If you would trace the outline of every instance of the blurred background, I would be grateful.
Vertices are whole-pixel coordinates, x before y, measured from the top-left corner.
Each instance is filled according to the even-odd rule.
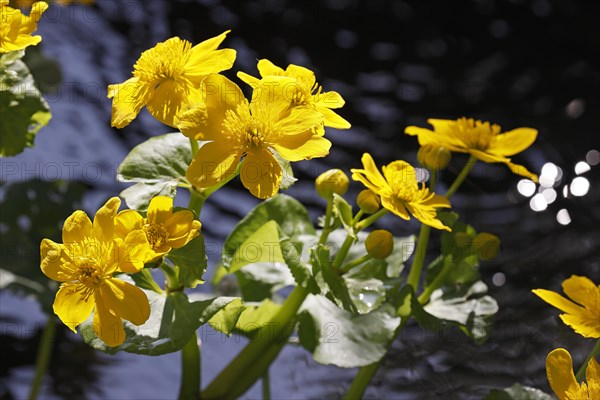
[[[307,205],[315,222],[325,205],[314,191],[313,179],[331,166],[348,170],[360,166],[360,155],[368,150],[379,165],[401,158],[416,165],[417,140],[402,133],[407,125],[427,126],[426,118],[472,117],[497,123],[507,130],[525,126],[540,130],[536,144],[513,160],[541,176],[539,186],[511,174],[505,166],[478,164],[453,200],[454,208],[479,231],[493,232],[503,240],[500,257],[481,266],[482,277],[500,306],[489,341],[478,347],[457,330],[427,332],[410,323],[367,390],[366,398],[411,399],[421,398],[476,399],[485,396],[491,388],[509,386],[516,382],[549,391],[544,368],[545,356],[555,347],[567,347],[579,366],[593,345],[560,322],[557,311],[530,293],[531,288],[547,288],[560,292],[560,283],[573,274],[585,275],[598,282],[600,275],[600,152],[599,112],[600,66],[599,2],[556,0],[360,1],[356,0],[286,1],[282,0],[232,1],[97,0],[94,5],[52,5],[39,22],[42,45],[27,50],[27,60],[54,114],[50,124],[38,133],[34,147],[17,156],[0,160],[0,223],[2,269],[31,277],[32,290],[47,292],[48,302],[40,304],[25,291],[10,291],[15,275],[0,274],[0,399],[19,399],[27,396],[38,342],[54,293],[39,269],[39,243],[45,236],[59,241],[61,223],[75,209],[82,208],[90,213],[127,186],[115,180],[116,168],[131,148],[150,137],[173,131],[153,119],[145,110],[129,127],[119,130],[110,128],[111,102],[106,96],[106,85],[127,80],[141,52],[175,35],[197,43],[231,29],[224,46],[238,50],[235,67],[224,74],[243,86],[234,73],[241,70],[257,76],[256,61],[264,57],[283,67],[291,63],[313,68],[324,90],[338,90],[347,101],[340,114],[353,124],[349,131],[326,131],[334,145],[328,158],[293,164],[298,181],[288,192]],[[67,329],[60,329],[41,398],[168,399],[177,396],[180,368],[178,353],[154,358],[121,353],[111,357],[91,350]],[[272,398],[339,398],[357,371],[317,365],[305,350],[288,345],[271,369]],[[236,181],[211,197],[202,214],[211,270],[219,257],[219,246],[232,228],[258,202]],[[228,338],[207,328],[202,330],[203,383],[209,382],[245,344],[239,336]],[[418,225],[389,216],[378,224],[399,236],[416,233]],[[451,183],[467,159],[457,154],[441,178],[441,188]],[[243,398],[260,398],[260,388],[254,387]],[[362,186],[354,183],[346,198],[353,199]],[[184,192],[176,202],[186,204]],[[214,290],[207,284],[200,291]]]

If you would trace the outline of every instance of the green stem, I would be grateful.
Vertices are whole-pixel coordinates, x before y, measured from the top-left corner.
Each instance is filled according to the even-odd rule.
[[[309,292],[300,286],[296,286],[290,294],[277,313],[268,323],[264,325],[254,338],[220,373],[208,386],[203,393],[203,398],[210,399],[237,398],[247,391],[257,380],[263,377],[268,368],[278,355],[281,350],[287,342],[290,327],[299,309]]]
[[[194,157],[199,149],[199,144],[197,140],[195,139],[190,138],[189,141],[190,142],[192,158]]]
[[[262,394],[263,400],[269,400],[271,399],[270,388],[269,375],[269,371],[267,370],[263,376],[262,379]]]
[[[356,228],[355,229],[357,232],[365,229],[371,225],[389,212],[389,210],[382,208],[374,214],[371,215],[360,222],[356,224]]]
[[[160,266],[160,268],[163,272],[165,276],[166,282],[166,288],[167,294],[171,292],[177,291],[181,291],[183,288],[179,280],[177,271],[172,267],[166,263],[163,262]]]
[[[581,382],[584,380],[587,367],[591,359],[597,355],[600,351],[600,339],[598,339],[595,345],[578,371],[576,375],[576,378],[577,382]]]
[[[53,313],[49,317],[41,336],[36,359],[36,365],[34,378],[32,382],[29,395],[27,400],[33,400],[37,398],[40,390],[42,381],[50,361],[58,321]]]
[[[196,400],[200,398],[201,375],[200,352],[200,348],[198,341],[197,335],[195,332],[194,334],[183,348],[182,351],[182,374],[180,391],[178,399],[181,400]]]
[[[475,164],[477,160],[474,156],[471,155],[467,162],[451,186],[446,193],[446,197],[449,198],[454,194],[468,175],[472,168]]]
[[[418,298],[419,304],[425,304],[430,298],[432,293],[441,286],[444,282],[447,276],[454,266],[453,262],[449,262],[443,266],[441,271],[437,275],[434,279],[425,289]],[[442,262],[444,261],[442,258]]]
[[[193,188],[190,188],[190,199],[188,204],[188,208],[196,212],[197,215],[200,216],[200,213],[203,206],[208,197],[204,192],[197,191]]]
[[[331,228],[332,224],[330,224],[331,216],[333,209],[333,196],[332,196],[327,199],[326,213],[325,214],[323,228],[318,244],[324,244],[328,237],[331,232]]]
[[[430,237],[431,227],[422,223],[413,260],[408,277],[407,284],[412,286],[416,293],[424,262],[426,256],[429,238]]]
[[[354,238],[352,236],[348,235],[336,255],[332,264],[332,268],[334,271],[339,269],[341,265],[344,261],[350,248],[354,242]]]
[[[356,225],[360,219],[364,214],[364,212],[361,208],[357,213],[356,215],[352,221],[352,226],[356,226]]]
[[[341,269],[343,272],[347,272],[351,269],[359,265],[372,259],[373,258],[370,254],[366,254],[356,259],[351,261],[343,266]]]

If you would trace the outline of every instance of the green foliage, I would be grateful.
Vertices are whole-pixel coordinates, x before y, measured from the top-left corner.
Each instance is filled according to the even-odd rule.
[[[341,309],[323,295],[309,295],[303,304],[299,316],[299,335],[302,346],[312,353],[315,361],[326,365],[331,364],[345,368],[357,367],[371,364],[378,361],[386,354],[389,344],[393,339],[400,322],[400,318],[396,316],[394,308],[388,304],[384,304],[376,310],[366,314],[354,314]]]
[[[521,385],[516,383],[509,388],[501,389],[493,389],[485,398],[485,400],[552,400],[554,397],[538,389]]]
[[[159,195],[174,197],[178,184],[188,184],[185,175],[192,157],[189,139],[180,133],[176,132],[150,138],[132,149],[119,166],[117,178],[123,182],[135,182],[135,185],[124,190],[121,194],[130,208],[140,211],[146,211],[152,197]]]
[[[124,325],[127,337],[122,345],[115,347],[108,347],[94,334],[92,318],[80,325],[78,329],[84,341],[97,350],[112,354],[122,351],[139,354],[156,356],[181,350],[200,326],[210,321],[210,322],[224,331],[231,331],[237,321],[234,313],[241,313],[240,299],[231,297],[221,297],[205,300],[192,301],[182,292],[174,292],[167,295],[145,290],[149,300],[151,309],[150,317],[146,323],[140,326],[136,326],[125,320]],[[230,309],[223,312],[230,305]]]
[[[352,237],[356,239],[357,236],[352,223],[353,217],[352,208],[348,202],[341,196],[334,192],[333,197],[333,209],[334,215],[339,221],[347,233]]]
[[[178,276],[181,284],[188,288],[194,288],[199,284],[204,283],[203,276],[207,267],[207,259],[203,235],[201,234],[183,247],[178,249],[172,249],[169,253],[167,257],[177,268],[178,272]]]
[[[280,310],[281,306],[273,301],[266,299],[263,302],[256,306],[250,306],[246,302],[246,309],[241,314],[235,327],[235,331],[252,339],[262,327],[270,323],[276,313]]]
[[[13,156],[22,152],[25,147],[32,147],[36,133],[50,121],[51,115],[48,105],[37,88],[28,67],[20,59],[23,55],[22,51],[17,52],[11,52],[0,56],[0,157]]]
[[[346,285],[342,277],[337,272],[333,270],[330,260],[330,256],[329,249],[323,245],[319,244],[316,248],[311,249],[311,262],[313,269],[313,275],[322,277],[316,281],[320,283],[321,293],[325,295],[331,300],[351,312],[356,313],[357,309],[351,298]]]

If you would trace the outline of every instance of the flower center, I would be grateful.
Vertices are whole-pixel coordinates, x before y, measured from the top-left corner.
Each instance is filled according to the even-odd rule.
[[[87,257],[81,257],[77,262],[76,279],[81,284],[76,291],[80,292],[82,302],[83,301],[87,301],[94,291],[100,284],[104,277],[102,272],[103,272],[98,263],[95,259]]]
[[[166,241],[168,236],[167,231],[162,224],[147,224],[142,227],[145,233],[148,241],[150,245],[153,250],[157,250],[164,245]]]
[[[492,138],[500,133],[501,127],[495,124],[491,124],[488,122],[476,121],[473,119],[468,119],[463,117],[457,120],[456,125],[456,136],[464,142],[468,148],[485,151],[489,148]]]
[[[176,37],[158,44],[153,48],[143,52],[134,67],[133,75],[144,81],[155,89],[162,83],[167,80],[176,80],[181,77],[184,73],[185,66],[189,58],[191,47],[191,43],[185,40],[182,40]]]
[[[257,128],[256,127],[252,127],[252,128],[247,129],[245,135],[245,141],[249,147],[253,148],[262,146],[264,142],[264,136],[262,132]]]
[[[393,187],[394,195],[399,199],[405,202],[410,202],[414,199],[418,191],[418,186],[411,183],[405,183],[407,182],[394,186]]]

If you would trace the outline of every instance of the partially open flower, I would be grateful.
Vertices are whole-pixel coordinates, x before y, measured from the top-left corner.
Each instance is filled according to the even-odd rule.
[[[427,168],[431,170],[441,170],[447,167],[451,159],[451,153],[446,147],[432,143],[428,143],[420,147],[417,154],[417,158],[420,164]]]

